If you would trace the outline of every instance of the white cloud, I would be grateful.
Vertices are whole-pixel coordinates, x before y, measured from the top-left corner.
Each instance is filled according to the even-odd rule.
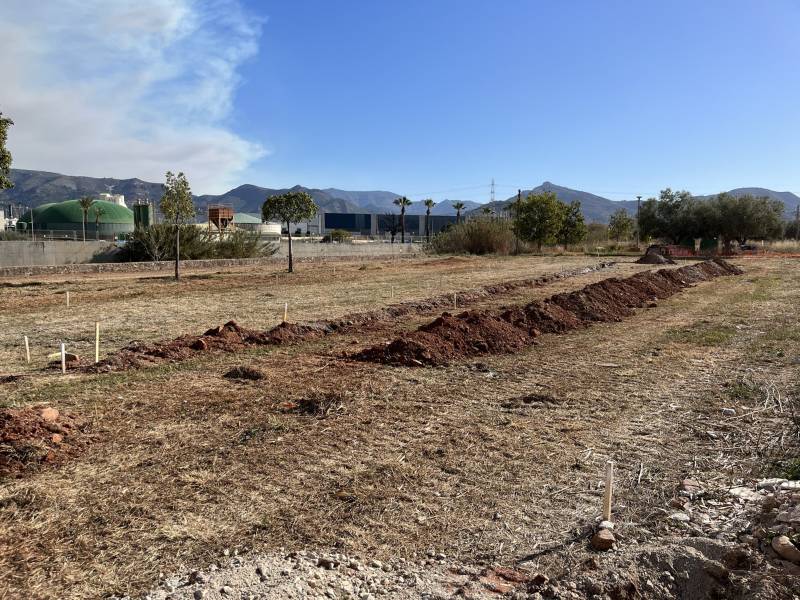
[[[265,153],[263,147],[232,132],[227,122],[239,82],[239,65],[257,52],[261,23],[233,0],[1,0],[0,11],[0,111],[16,122],[8,134],[15,167],[93,176],[134,177],[161,182],[166,170],[185,171],[196,193],[218,193],[237,183],[236,176]]]

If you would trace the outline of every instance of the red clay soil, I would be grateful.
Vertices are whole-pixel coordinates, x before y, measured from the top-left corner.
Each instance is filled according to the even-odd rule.
[[[396,304],[377,310],[351,314],[335,319],[318,321],[307,324],[283,323],[266,332],[243,328],[233,321],[211,329],[199,336],[191,335],[182,336],[171,341],[148,344],[134,342],[96,364],[83,365],[79,363],[67,364],[67,368],[81,369],[86,372],[106,372],[126,370],[167,362],[179,362],[200,354],[213,351],[234,352],[249,346],[290,344],[336,332],[356,329],[380,321],[390,320],[412,313],[428,312],[453,305],[452,294],[444,294],[421,301],[413,301]],[[484,286],[475,290],[457,293],[458,303],[468,304],[493,295],[507,293],[523,287],[538,287],[559,280],[609,268],[616,263],[602,262],[594,266],[562,271],[551,275]],[[61,367],[59,362],[53,366]]]
[[[456,359],[478,355],[513,352],[534,343],[534,338],[544,333],[559,333],[587,326],[594,322],[615,322],[631,316],[636,308],[653,305],[656,300],[669,297],[694,284],[721,276],[743,273],[738,268],[720,258],[679,268],[645,272],[623,279],[611,278],[589,285],[575,292],[557,294],[545,300],[507,309],[500,313],[485,311],[468,311],[455,316],[446,313],[441,317],[411,333],[405,334],[385,345],[371,347],[353,355],[354,359],[402,366],[441,365]]]
[[[86,423],[76,417],[62,413],[52,408],[36,407],[28,407],[20,409],[0,409],[0,479],[21,476],[24,472],[47,466],[60,464],[81,450],[85,442]]]

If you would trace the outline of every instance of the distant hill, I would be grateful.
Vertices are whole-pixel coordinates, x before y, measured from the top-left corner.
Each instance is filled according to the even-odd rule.
[[[123,179],[72,176],[49,172],[18,169],[11,169],[11,178],[16,187],[0,192],[0,204],[12,203],[33,206],[107,192],[124,194],[127,202],[147,199],[155,202],[161,197],[162,189],[161,184],[141,180],[137,178]],[[351,191],[334,188],[314,189],[297,185],[292,188],[275,189],[246,184],[219,195],[202,195],[194,197],[199,213],[203,213],[208,203],[230,203],[237,212],[259,213],[261,205],[266,197],[292,190],[301,190],[310,194],[320,209],[329,212],[361,212],[382,214],[400,212],[393,202],[400,195],[389,191]],[[532,190],[523,190],[523,194],[553,191],[563,202],[580,201],[586,221],[606,223],[613,212],[622,207],[633,215],[636,209],[636,201],[615,201],[590,193],[545,182]],[[790,192],[779,192],[759,187],[749,187],[729,190],[735,196],[747,194],[770,197],[784,202],[787,218],[793,218],[800,201],[800,197]],[[513,196],[509,199],[484,205],[471,201],[463,201],[465,205],[464,214],[477,211],[483,206],[491,206],[497,213],[517,198]],[[437,203],[431,213],[437,215],[456,215],[451,205],[458,200],[444,200]],[[425,214],[425,206],[417,200],[406,210],[409,215]],[[711,196],[698,196],[703,200]]]
[[[522,190],[523,197],[531,193],[554,192],[562,202],[569,203],[576,200],[580,201],[585,220],[589,222],[607,223],[612,213],[622,208],[634,215],[636,208],[636,201],[614,201],[594,194],[557,185],[547,181],[531,190]],[[495,212],[499,212],[516,200],[517,196],[515,195],[506,200],[485,205],[492,207]]]
[[[789,191],[779,192],[764,188],[754,187],[745,187],[743,188],[736,188],[728,191],[729,194],[737,197],[749,194],[758,197],[764,196],[784,202],[785,212],[785,218],[794,219],[798,205],[800,205],[800,197]],[[698,196],[701,199],[709,199],[712,195]]]
[[[136,178],[128,179],[98,178],[78,176],[70,176],[52,172],[12,169],[10,177],[16,186],[10,189],[0,191],[0,203],[10,203],[38,206],[46,203],[78,198],[85,195],[95,195],[109,191],[116,194],[125,194],[126,200],[147,199],[154,200],[160,198],[162,191],[161,184],[142,181]]]
[[[196,197],[195,202],[202,211],[209,204],[218,203],[231,204],[236,212],[260,213],[262,204],[267,197],[278,195],[291,191],[305,191],[312,197],[316,205],[322,210],[328,212],[359,212],[359,206],[345,199],[333,196],[325,190],[307,188],[297,185],[291,188],[275,189],[261,187],[249,184],[245,184],[220,195],[204,195]]]
[[[11,169],[11,178],[16,187],[0,192],[0,204],[11,203],[33,206],[107,192],[111,192],[124,195],[128,204],[138,200],[156,201],[161,197],[162,187],[160,183],[147,182],[136,178],[129,179],[97,178],[82,176],[74,176],[42,171]],[[305,191],[310,194],[319,208],[327,212],[364,212],[381,214],[400,211],[392,202],[401,195],[387,191],[351,191],[334,188],[316,189],[299,186],[277,189],[245,184],[219,195],[204,194],[194,197],[198,212],[202,214],[209,203],[222,203],[231,204],[237,212],[258,213],[265,198],[292,190]],[[452,207],[452,201],[446,200],[437,204],[432,213],[439,215],[454,215],[456,211]],[[408,210],[408,214],[424,214],[426,208],[420,203],[414,203]],[[476,207],[477,203],[465,201],[466,210]]]

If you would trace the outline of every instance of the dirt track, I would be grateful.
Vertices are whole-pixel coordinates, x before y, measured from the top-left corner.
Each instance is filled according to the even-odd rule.
[[[587,558],[585,547],[572,541],[576,530],[595,519],[601,493],[597,486],[606,458],[617,460],[619,485],[615,516],[624,543],[649,540],[663,529],[663,510],[683,476],[696,472],[715,488],[753,471],[759,454],[742,442],[741,420],[722,419],[720,408],[733,405],[746,416],[763,398],[733,396],[730,387],[747,375],[787,391],[797,385],[795,360],[800,356],[800,333],[793,307],[800,303],[800,277],[790,261],[747,261],[745,276],[703,283],[619,323],[604,323],[561,336],[543,336],[539,344],[518,353],[456,362],[440,369],[399,368],[341,360],[342,353],[382,341],[425,322],[414,318],[372,331],[346,332],[294,346],[218,355],[126,373],[37,378],[2,385],[10,402],[44,401],[87,417],[96,440],[79,459],[0,486],[0,597],[82,597],[147,590],[161,573],[218,559],[223,549],[331,548],[381,558],[409,558],[433,549],[463,561],[495,561],[503,564],[556,547],[525,567],[571,570]],[[477,305],[486,310],[574,290],[608,275],[593,274]],[[780,415],[761,410],[748,417],[748,431],[779,427]],[[221,375],[241,364],[266,373],[261,381],[228,380]],[[329,410],[311,414],[294,409],[311,396],[329,398]]]

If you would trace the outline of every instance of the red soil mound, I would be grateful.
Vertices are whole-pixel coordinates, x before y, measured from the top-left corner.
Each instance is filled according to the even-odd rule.
[[[453,305],[452,294],[444,294],[421,301],[404,302],[376,310],[352,314],[332,320],[322,320],[309,324],[283,323],[268,331],[257,331],[243,328],[233,321],[210,329],[200,336],[185,335],[168,342],[148,344],[134,342],[99,363],[84,366],[77,363],[68,367],[80,368],[88,372],[106,372],[132,369],[160,363],[182,361],[204,352],[219,351],[232,352],[252,345],[278,345],[297,342],[339,331],[363,327],[377,321],[392,319],[415,312],[427,312]],[[614,262],[603,262],[594,266],[569,270],[538,278],[517,280],[488,286],[457,294],[458,302],[466,304],[497,294],[507,293],[519,288],[541,286],[553,281],[612,267]]]
[[[20,409],[0,409],[0,478],[18,476],[25,471],[48,465],[60,464],[83,447],[82,435],[86,428],[85,423],[79,419],[50,408],[40,408],[29,407]]]
[[[555,295],[546,300],[508,309],[498,314],[469,311],[454,317],[448,313],[414,332],[403,335],[386,345],[372,347],[354,355],[355,359],[396,365],[440,365],[457,358],[488,354],[513,352],[532,343],[535,337],[543,333],[559,333],[583,327],[595,322],[614,322],[633,315],[634,309],[651,304],[657,299],[666,298],[693,284],[724,275],[740,274],[741,270],[724,261],[718,259],[674,269],[664,269],[654,272],[642,272],[626,279],[610,278],[587,286],[577,291]]]

